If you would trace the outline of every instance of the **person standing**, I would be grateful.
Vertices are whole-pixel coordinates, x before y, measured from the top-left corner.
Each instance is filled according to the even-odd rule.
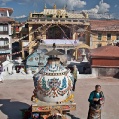
[[[95,88],[95,90],[91,92],[88,100],[90,103],[89,107],[88,118],[86,119],[101,119],[101,107],[103,103],[104,105],[105,98],[103,92],[101,90],[101,86],[100,85],[96,85]]]
[[[72,91],[75,91],[75,87],[77,79],[77,68],[75,64],[73,68],[73,73],[74,79]]]
[[[4,81],[3,76],[3,71],[2,73],[3,70],[1,64],[0,66],[0,83],[3,83],[3,79]]]
[[[0,72],[0,83],[3,83],[4,78],[3,77],[3,72]]]

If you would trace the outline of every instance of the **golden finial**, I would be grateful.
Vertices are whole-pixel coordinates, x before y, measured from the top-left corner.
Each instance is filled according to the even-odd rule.
[[[56,4],[54,4],[53,8],[56,9]]]

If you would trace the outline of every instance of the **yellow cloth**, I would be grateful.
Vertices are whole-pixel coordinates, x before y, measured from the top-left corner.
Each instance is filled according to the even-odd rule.
[[[74,70],[73,73],[74,79],[77,79],[77,70]]]

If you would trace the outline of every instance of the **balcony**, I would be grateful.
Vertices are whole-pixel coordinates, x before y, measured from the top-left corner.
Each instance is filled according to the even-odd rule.
[[[0,35],[8,35],[8,31],[0,31]]]
[[[8,50],[9,48],[9,46],[0,46],[0,51],[1,49]]]
[[[56,23],[69,24],[82,24],[89,25],[88,19],[78,18],[31,18],[31,20],[30,18],[28,22],[31,23],[37,23],[35,24],[42,23],[40,24],[45,23]]]

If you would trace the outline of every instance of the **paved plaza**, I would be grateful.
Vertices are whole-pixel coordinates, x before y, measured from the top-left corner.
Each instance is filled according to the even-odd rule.
[[[77,107],[76,111],[72,112],[71,111],[70,117],[71,115],[72,119],[85,119],[87,118],[89,102],[88,104],[88,97],[90,93],[94,88],[94,87],[96,84],[100,84],[105,95],[106,99],[105,104],[102,108],[102,119],[119,119],[119,79],[107,78],[101,78],[99,79],[79,79],[77,82],[76,86],[76,90],[74,93],[75,97],[75,101],[77,105]],[[33,81],[31,80],[5,80],[4,83],[0,83],[0,119],[22,119],[22,115],[21,114],[20,109],[27,108],[31,103],[31,95],[32,97],[34,87],[33,86]]]

